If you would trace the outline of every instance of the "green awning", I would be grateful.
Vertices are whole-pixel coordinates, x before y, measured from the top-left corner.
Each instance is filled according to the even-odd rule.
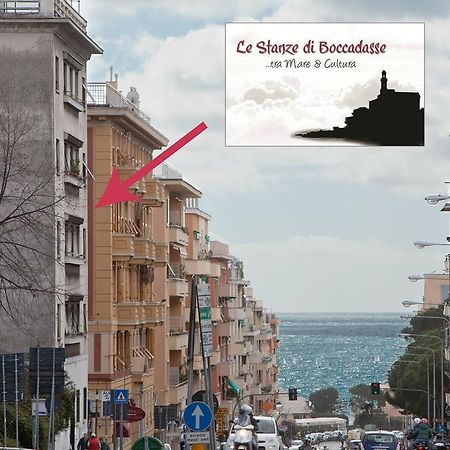
[[[228,377],[226,377],[226,379],[227,383],[234,392],[239,396],[240,396],[240,390],[238,386],[237,386],[235,382]]]

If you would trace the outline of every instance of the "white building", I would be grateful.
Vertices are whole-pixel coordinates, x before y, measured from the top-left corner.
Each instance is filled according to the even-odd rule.
[[[68,448],[69,442],[73,445],[87,428],[88,422],[87,398],[88,378],[87,331],[86,322],[88,298],[87,281],[87,209],[86,178],[88,174],[86,163],[87,144],[86,83],[86,64],[92,54],[101,53],[101,49],[86,33],[86,22],[72,6],[64,0],[41,0],[31,1],[17,0],[13,2],[0,1],[0,59],[2,83],[8,82],[9,92],[4,90],[0,93],[0,104],[8,95],[32,118],[34,128],[28,142],[22,149],[23,159],[31,162],[25,170],[24,183],[42,183],[43,196],[38,201],[47,202],[44,214],[31,217],[42,238],[27,231],[24,238],[31,248],[30,255],[41,255],[35,262],[34,280],[30,282],[30,288],[20,300],[21,304],[29,303],[20,321],[6,325],[1,351],[28,352],[29,347],[39,345],[43,347],[64,346],[66,355],[65,368],[76,389],[75,411],[70,430],[57,436],[56,448]],[[43,291],[41,281],[46,286]],[[30,265],[34,263],[30,256]]]

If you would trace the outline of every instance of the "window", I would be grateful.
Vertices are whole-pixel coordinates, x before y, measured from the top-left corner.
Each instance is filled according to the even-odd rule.
[[[65,172],[75,176],[79,176],[80,174],[79,148],[67,141],[65,141],[64,149],[65,151]]]
[[[77,258],[84,258],[85,255],[84,250],[84,246],[80,244],[80,238],[81,226],[85,220],[74,216],[68,216],[68,220],[66,220],[65,225],[65,255]]]
[[[61,338],[61,304],[58,303],[57,306],[57,338]]]
[[[64,94],[70,97],[76,101],[80,103],[79,94],[79,77],[80,71],[83,67],[82,63],[76,60],[76,59],[66,52],[64,52],[64,62],[63,66],[64,74]]]
[[[82,102],[84,106],[86,103],[86,81],[84,77],[82,77]]]
[[[85,386],[83,389],[83,419],[86,420],[87,418],[87,408],[88,402],[87,393],[87,389]]]
[[[80,422],[80,390],[77,390],[76,393],[76,402],[75,406],[76,412],[76,421],[77,423]]]
[[[55,146],[55,158],[56,172],[59,176],[60,170],[60,143],[59,139],[56,139]]]
[[[57,56],[55,56],[55,88],[58,93],[59,93],[59,57]]]
[[[56,234],[56,250],[57,258],[59,259],[61,255],[60,249],[61,233],[61,225],[60,221],[57,221]]]
[[[86,230],[87,229],[83,228],[82,233],[82,253],[85,258],[87,254],[86,249],[87,242],[86,241]]]
[[[79,335],[81,331],[80,328],[80,302],[79,298],[73,300],[69,298],[65,305],[66,321],[65,336],[74,336]]]

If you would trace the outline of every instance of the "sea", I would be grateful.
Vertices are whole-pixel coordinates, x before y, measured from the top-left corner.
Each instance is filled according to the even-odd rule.
[[[386,381],[388,372],[393,362],[404,353],[406,342],[398,334],[409,324],[400,319],[400,313],[277,313],[280,320],[279,333],[280,346],[277,352],[277,359],[280,369],[278,377],[278,385],[284,390],[293,387],[297,388],[298,394],[306,398],[314,391],[329,387],[335,387],[339,393],[339,412],[350,413],[350,397],[349,388],[362,383],[367,384]]]

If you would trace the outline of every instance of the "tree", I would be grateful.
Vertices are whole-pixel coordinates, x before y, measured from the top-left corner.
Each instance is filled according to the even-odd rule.
[[[45,326],[51,316],[53,324],[55,296],[61,294],[56,287],[55,273],[56,249],[54,238],[58,204],[63,196],[55,192],[54,171],[48,169],[53,166],[54,153],[49,124],[52,119],[44,107],[49,104],[49,94],[45,87],[48,83],[44,78],[45,71],[34,70],[33,82],[25,74],[30,59],[39,66],[38,57],[27,52],[10,52],[4,49],[0,55],[2,61],[8,62],[0,66],[0,173],[0,352],[14,349],[14,345],[23,348],[24,344],[49,343],[49,333],[53,332],[53,327]]]
[[[312,407],[313,412],[315,415],[320,414],[334,414],[336,410],[339,393],[335,387],[329,387],[327,388],[318,390],[310,394],[309,399],[313,406]]]
[[[405,352],[392,366],[389,372],[388,381],[392,391],[386,395],[388,402],[404,410],[404,412],[426,417],[428,410],[428,403],[432,404],[432,399],[427,394],[427,355],[431,375],[433,371],[432,365],[433,363],[432,352],[423,348],[428,348],[433,350],[436,356],[436,399],[439,404],[441,397],[441,370],[440,363],[441,341],[435,337],[444,338],[444,321],[427,319],[422,318],[426,316],[435,317],[442,317],[442,306],[424,312],[411,319],[409,327],[405,328],[404,333],[418,334],[422,336],[406,337],[410,342]],[[430,375],[430,386],[432,384]]]

